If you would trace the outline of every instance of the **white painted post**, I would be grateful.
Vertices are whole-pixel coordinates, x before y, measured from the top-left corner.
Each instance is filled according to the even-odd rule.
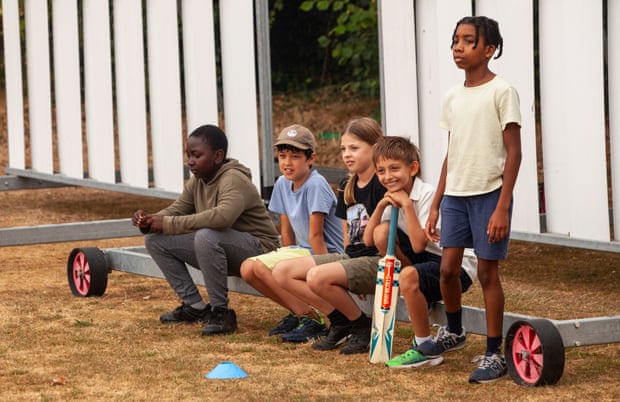
[[[58,150],[58,157],[60,173],[73,177],[83,177],[83,167],[82,158],[76,155],[83,155],[82,136],[81,89],[77,11],[76,0],[53,0],[52,5],[53,33],[54,75],[54,92],[56,119],[56,127]]]
[[[216,79],[216,66],[213,6],[211,0],[183,0],[182,7],[184,76],[185,86],[185,108],[188,134],[198,127],[204,124],[212,124],[219,125],[217,98],[218,91]]]
[[[613,240],[620,241],[620,23],[620,1],[608,1],[608,17],[607,21],[608,37],[607,47],[608,53],[608,77],[609,99],[609,126],[611,170],[613,209],[613,215],[614,233]]]
[[[439,178],[442,164],[446,154],[448,137],[446,132],[439,127],[440,114],[444,96],[450,88],[464,80],[464,73],[456,67],[452,59],[450,47],[451,37],[457,21],[472,13],[470,0],[419,0],[416,4],[416,28],[418,67],[418,101],[420,117],[420,137],[422,173],[425,181],[437,185]]]
[[[549,232],[579,239],[610,241],[607,191],[605,143],[603,78],[602,3],[583,0],[545,0],[540,3],[540,57],[541,113],[547,228]],[[577,26],[588,28],[579,30],[579,35],[574,34]],[[578,57],[574,52],[578,48]]]
[[[410,138],[416,145],[420,146],[418,123],[418,100],[414,13],[414,6],[411,0],[381,0],[378,4],[378,23],[380,47],[381,73],[382,110],[383,117],[382,121],[384,130],[386,135],[396,135]]]
[[[181,192],[183,188],[183,154],[182,141],[183,135],[181,121],[179,54],[177,4],[176,0],[150,0],[146,3],[147,13],[149,100],[150,107],[149,114],[151,125],[151,134],[154,186],[165,190]]]
[[[533,3],[519,0],[478,0],[476,4],[476,15],[483,15],[495,19],[498,23],[505,47],[502,55],[499,59],[490,61],[490,69],[497,74],[504,77],[515,87],[519,94],[521,105],[522,125],[521,129],[522,161],[517,182],[514,193],[514,206],[512,222],[512,230],[539,233],[540,229],[536,144],[534,74]]]
[[[3,31],[5,66],[5,81],[6,95],[8,144],[9,166],[20,169],[25,169],[24,113],[23,106],[24,106],[22,72],[22,63],[19,10],[17,0],[2,0]]]
[[[52,131],[51,120],[50,55],[48,37],[48,24],[47,1],[43,0],[25,0],[26,47],[27,67],[29,127],[32,169],[38,172],[52,174],[53,170]]]
[[[128,185],[146,188],[148,184],[146,109],[145,80],[144,74],[145,68],[143,40],[143,29],[141,0],[114,0],[114,52],[115,56],[116,96],[117,102],[116,106],[119,144],[119,156],[122,182]]]
[[[219,3],[222,58],[222,72],[223,78],[225,128],[229,141],[229,155],[239,160],[253,171],[253,181],[257,188],[261,189],[260,176],[255,173],[260,172],[258,138],[258,123],[254,42],[253,5],[253,0],[228,0]]]
[[[84,75],[85,97],[85,111],[88,164],[88,172],[89,178],[108,183],[115,183],[114,117],[112,91],[111,35],[109,17],[109,2],[98,0],[83,0],[83,23]]]

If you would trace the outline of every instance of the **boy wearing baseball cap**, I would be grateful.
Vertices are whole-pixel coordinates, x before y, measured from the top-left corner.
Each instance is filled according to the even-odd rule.
[[[290,311],[277,327],[270,331],[269,335],[282,335],[282,340],[288,342],[304,342],[324,335],[327,331],[324,320],[313,308],[293,294],[280,287],[274,279],[271,271],[277,262],[296,257],[329,253],[343,253],[343,239],[342,222],[335,214],[337,199],[327,180],[311,167],[316,159],[316,141],[311,131],[302,125],[294,124],[282,130],[275,143],[281,176],[276,180],[269,205],[269,210],[280,215],[281,249],[247,259],[242,263],[240,271],[243,279],[261,293]]]

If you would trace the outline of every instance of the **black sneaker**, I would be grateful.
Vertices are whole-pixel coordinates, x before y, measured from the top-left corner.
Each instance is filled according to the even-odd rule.
[[[164,313],[160,317],[160,323],[177,323],[184,322],[188,323],[201,322],[206,322],[209,318],[211,314],[211,307],[208,303],[205,308],[201,310],[192,307],[186,304],[182,304],[172,311]]]
[[[299,325],[299,321],[298,317],[293,314],[289,314],[281,320],[278,324],[278,326],[269,331],[269,336],[280,335],[291,331],[295,329]]]
[[[335,349],[346,341],[350,338],[353,327],[350,325],[341,326],[337,326],[331,325],[329,329],[326,337],[320,339],[312,344],[312,348],[316,350],[331,350]]]
[[[353,354],[367,353],[369,350],[370,339],[371,333],[371,327],[362,326],[364,327],[354,327],[350,337],[339,353],[348,355]]]
[[[207,320],[201,334],[204,336],[220,334],[228,334],[234,332],[237,328],[236,314],[234,310],[223,307],[215,307],[212,312],[211,317]]]

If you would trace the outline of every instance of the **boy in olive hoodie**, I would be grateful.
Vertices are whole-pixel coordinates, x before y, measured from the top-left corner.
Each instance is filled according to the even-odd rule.
[[[279,244],[279,234],[269,216],[263,201],[251,179],[251,171],[236,160],[226,158],[228,142],[224,131],[213,125],[203,125],[192,132],[187,140],[186,152],[188,166],[193,175],[185,185],[182,194],[168,207],[154,214],[149,214],[142,210],[136,211],[131,221],[145,234],[145,246],[182,302],[175,310],[162,314],[160,318],[161,323],[205,322],[202,335],[224,334],[234,332],[237,327],[235,311],[228,308],[227,275],[239,276],[240,263],[249,257],[275,250]],[[209,300],[208,305],[203,299],[191,277],[186,264],[199,268],[203,275]]]

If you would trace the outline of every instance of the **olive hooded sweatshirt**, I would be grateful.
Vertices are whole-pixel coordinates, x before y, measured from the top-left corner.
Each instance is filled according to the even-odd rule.
[[[251,234],[260,240],[264,252],[275,250],[279,245],[279,234],[269,215],[262,199],[251,179],[251,170],[234,159],[227,159],[212,179],[206,182],[193,176],[187,181],[181,194],[171,205],[156,214],[164,216],[163,223],[163,233],[169,235],[188,233],[203,228],[208,228],[220,231],[230,229]]]

